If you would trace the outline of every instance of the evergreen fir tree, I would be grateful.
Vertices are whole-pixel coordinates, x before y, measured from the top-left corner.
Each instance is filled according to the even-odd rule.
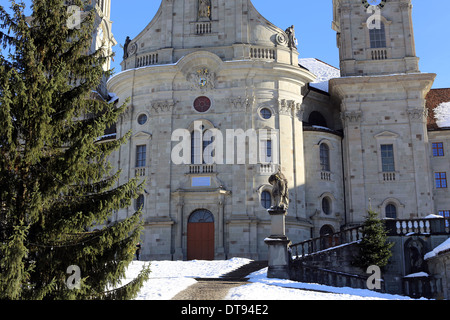
[[[132,299],[149,275],[150,269],[145,266],[137,279],[120,288],[127,267],[132,260],[142,227],[141,211],[137,212],[125,220],[114,223],[108,222],[113,212],[129,206],[143,189],[135,178],[120,186],[118,182],[120,171],[115,172],[107,160],[108,155],[128,139],[129,135],[105,142],[99,140],[107,128],[115,124],[126,107],[126,103],[119,106],[101,99],[93,99],[93,90],[99,86],[102,78],[111,75],[102,68],[106,58],[102,49],[90,54],[94,21],[93,9],[84,19],[81,28],[68,28],[68,15],[64,0],[33,0],[32,17],[25,17],[25,6],[10,0],[10,10],[0,6],[0,45],[0,142],[0,299]],[[70,290],[66,284],[70,276],[66,271],[71,264],[79,267],[81,280],[79,289]],[[68,78],[75,76],[78,80],[76,85],[69,84]],[[83,7],[82,0],[73,0],[73,4]]]
[[[366,271],[369,266],[376,265],[382,269],[387,265],[392,254],[391,249],[394,244],[387,241],[387,234],[384,223],[378,218],[378,213],[369,209],[366,219],[363,224],[363,238],[358,244],[360,251],[358,256],[354,259],[353,264],[361,268]]]

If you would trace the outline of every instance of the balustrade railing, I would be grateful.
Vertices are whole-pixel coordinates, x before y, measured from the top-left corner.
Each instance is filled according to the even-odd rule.
[[[314,283],[337,287],[346,287],[366,289],[368,277],[364,276],[331,270],[326,269],[312,266],[300,265],[295,265],[292,271],[294,275],[295,280],[298,281],[308,283]],[[385,293],[385,286],[383,281],[381,281],[381,287],[380,291]]]
[[[250,57],[253,59],[258,59],[275,60],[276,58],[276,53],[275,49],[271,48],[253,47],[251,47],[250,50]]]
[[[418,235],[422,234],[429,235],[450,234],[450,218],[442,218],[437,217],[435,218],[409,219],[386,219],[385,222],[386,227],[389,236],[401,236],[417,234]]]
[[[151,65],[155,65],[158,64],[159,58],[159,56],[157,52],[152,52],[154,53],[145,54],[141,56],[138,56],[136,60],[136,66],[137,68]]]
[[[291,252],[294,259],[298,259],[303,258],[307,256],[330,248],[345,244],[351,243],[362,239],[363,235],[363,226],[359,226],[351,228],[339,232],[303,241],[302,242],[290,245]]]
[[[210,173],[214,173],[215,171],[215,166],[213,165],[209,165],[203,164],[205,165],[190,165],[189,168],[189,173],[191,174]]]
[[[210,22],[197,22],[195,26],[196,30],[195,30],[197,35],[209,34],[212,33],[212,23]]]

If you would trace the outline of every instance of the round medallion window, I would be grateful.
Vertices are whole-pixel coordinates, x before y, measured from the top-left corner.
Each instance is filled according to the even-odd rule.
[[[209,110],[211,106],[211,101],[208,97],[202,96],[203,97],[198,97],[194,102],[194,109],[199,112],[205,112]]]
[[[264,108],[260,110],[260,114],[263,119],[267,120],[271,118],[272,117],[272,113],[270,109],[266,108]]]
[[[146,123],[147,121],[147,116],[146,114],[143,114],[139,115],[139,116],[137,120],[140,125],[142,125]]]

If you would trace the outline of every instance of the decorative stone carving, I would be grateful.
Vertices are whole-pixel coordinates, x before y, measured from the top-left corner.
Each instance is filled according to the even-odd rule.
[[[278,45],[287,46],[288,44],[288,39],[287,35],[283,32],[284,33],[278,33],[276,36],[276,42]]]
[[[411,121],[424,121],[428,116],[428,109],[424,108],[418,108],[414,109],[411,109],[407,110],[407,112],[409,116]]]
[[[153,101],[151,104],[151,108],[152,112],[157,114],[164,113],[171,113],[175,104],[176,103],[172,100],[166,100],[164,101]]]
[[[239,109],[244,109],[249,110],[254,104],[256,100],[257,99],[253,96],[249,96],[251,97],[237,97],[230,98],[228,99],[228,103],[232,105],[234,108]]]
[[[297,113],[300,109],[301,105],[300,104],[293,100],[288,100],[282,99],[278,101],[278,107],[280,116],[281,115],[293,116],[297,114]]]
[[[195,73],[192,73],[187,76],[187,80],[191,83],[191,90],[194,90],[199,89],[203,92],[207,90],[208,89],[214,89],[215,87],[215,73],[210,72],[209,69],[205,68],[200,68],[202,69],[198,69]]]
[[[356,123],[360,123],[362,119],[362,111],[349,111],[345,112],[342,112],[341,115],[341,120],[345,123],[349,124],[351,123],[355,124]]]

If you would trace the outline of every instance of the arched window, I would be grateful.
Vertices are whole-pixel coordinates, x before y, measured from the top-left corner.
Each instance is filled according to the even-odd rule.
[[[320,162],[321,170],[329,172],[330,170],[330,150],[327,144],[323,143],[320,146]]]
[[[214,222],[214,217],[212,213],[208,210],[204,209],[200,209],[195,211],[190,215],[188,222],[191,223],[209,223]]]
[[[328,127],[327,124],[327,123],[324,117],[320,112],[314,111],[310,114],[308,121],[308,123],[312,126],[316,125],[314,126]]]
[[[204,154],[203,150],[204,151],[208,145],[209,145],[213,142],[211,140],[205,139],[204,135],[206,130],[203,126],[202,130],[203,129],[202,133],[195,131],[191,132],[191,164],[205,164],[208,159],[208,162],[212,162],[210,154]]]
[[[373,48],[386,48],[386,33],[385,26],[383,22],[380,22],[380,28],[374,28],[369,30],[370,40],[370,47]]]
[[[395,205],[393,204],[388,204],[385,209],[385,214],[386,218],[391,218],[396,219],[397,217],[397,209]]]
[[[263,191],[261,194],[261,204],[265,209],[269,209],[271,207],[272,203],[271,193],[268,191]]]
[[[329,215],[331,212],[331,199],[327,197],[324,197],[322,200],[322,211],[327,215]]]

